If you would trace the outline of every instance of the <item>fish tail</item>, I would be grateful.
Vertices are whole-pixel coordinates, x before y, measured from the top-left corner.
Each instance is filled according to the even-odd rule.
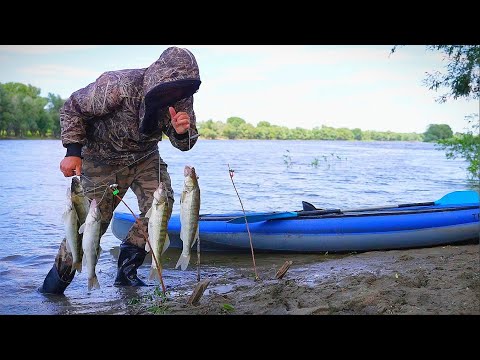
[[[176,268],[178,268],[180,266],[182,270],[185,270],[187,267],[189,263],[190,259],[190,254],[186,255],[182,253],[175,267]]]
[[[72,268],[71,273],[73,273],[76,269],[80,274],[82,270],[82,262],[80,261],[81,262],[77,262],[72,265]]]
[[[99,285],[98,279],[96,275],[94,275],[94,277],[88,279],[88,288],[89,292],[92,288],[99,289],[100,287],[100,283]]]
[[[152,280],[160,278],[158,276],[158,272],[156,268],[151,267],[149,276],[149,280]]]
[[[166,238],[162,252],[162,254],[167,250],[170,245],[170,242],[168,234],[167,233]]]

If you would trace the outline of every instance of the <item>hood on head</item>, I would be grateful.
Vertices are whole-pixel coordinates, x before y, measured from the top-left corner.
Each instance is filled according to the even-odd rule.
[[[169,47],[160,55],[159,59],[147,68],[144,75],[143,85],[145,97],[145,115],[152,113],[160,107],[169,106],[182,99],[190,97],[198,90],[201,83],[200,79],[199,70],[195,57],[189,50],[177,47]]]

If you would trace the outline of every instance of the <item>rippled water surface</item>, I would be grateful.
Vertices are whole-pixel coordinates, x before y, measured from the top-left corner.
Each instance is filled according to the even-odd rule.
[[[434,201],[451,191],[467,189],[465,164],[461,159],[449,160],[433,144],[398,142],[286,141],[211,141],[201,140],[190,152],[182,152],[172,147],[168,141],[159,142],[160,154],[168,164],[176,200],[173,212],[180,212],[179,198],[183,185],[183,169],[185,165],[195,165],[201,189],[201,213],[219,213],[241,210],[240,203],[229,175],[229,167],[234,170],[234,182],[246,210],[264,211],[277,210],[300,210],[302,200],[310,202],[319,207],[349,208],[363,206],[395,205],[401,203]],[[86,273],[78,274],[65,292],[65,297],[45,296],[36,292],[51,267],[63,234],[62,215],[65,203],[65,195],[71,180],[63,177],[58,166],[65,153],[59,140],[1,140],[0,145],[0,294],[0,314],[123,314],[132,296],[142,295],[152,289],[120,289],[112,286],[115,275],[119,241],[114,237],[109,229],[101,240],[102,251],[97,268],[101,289],[88,292]],[[228,273],[237,267],[249,266],[251,262],[250,254],[204,254],[201,259],[205,275],[228,278]],[[179,254],[174,250],[168,250],[166,256],[173,260],[165,265],[164,280],[170,291],[180,291],[196,280],[196,268],[191,267],[184,272],[172,268]],[[293,255],[297,261],[321,261],[321,255]],[[261,254],[256,261],[267,263],[281,260],[277,255]],[[134,210],[138,210],[135,197],[130,190],[124,199]],[[144,279],[148,276],[150,261],[148,256],[138,275]],[[116,210],[126,212],[127,208],[122,203]]]

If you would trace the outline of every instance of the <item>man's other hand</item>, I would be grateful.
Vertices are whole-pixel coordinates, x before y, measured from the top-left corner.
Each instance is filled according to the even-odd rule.
[[[179,112],[177,113],[175,109],[173,107],[169,107],[169,112],[171,117],[171,121],[172,125],[177,133],[180,134],[184,134],[190,127],[190,120],[189,115],[185,112]]]

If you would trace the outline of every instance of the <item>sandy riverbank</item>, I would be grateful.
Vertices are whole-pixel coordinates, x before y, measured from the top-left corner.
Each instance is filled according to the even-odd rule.
[[[195,306],[186,303],[195,286],[195,281],[175,291],[175,295],[162,302],[160,297],[141,301],[129,307],[128,314],[212,315],[225,314],[259,315],[264,314],[287,315],[328,315],[353,314],[358,315],[385,314],[452,314],[461,315],[480,314],[480,248],[478,244],[461,245],[416,249],[369,252],[332,257],[324,256],[320,262],[309,256],[307,262],[297,256],[281,255],[267,262],[257,261],[257,269],[260,280],[255,281],[252,266],[234,268],[221,276],[205,275],[203,279],[210,278],[210,283],[199,303]],[[285,260],[293,259],[293,263],[282,280],[275,279],[275,274]]]

